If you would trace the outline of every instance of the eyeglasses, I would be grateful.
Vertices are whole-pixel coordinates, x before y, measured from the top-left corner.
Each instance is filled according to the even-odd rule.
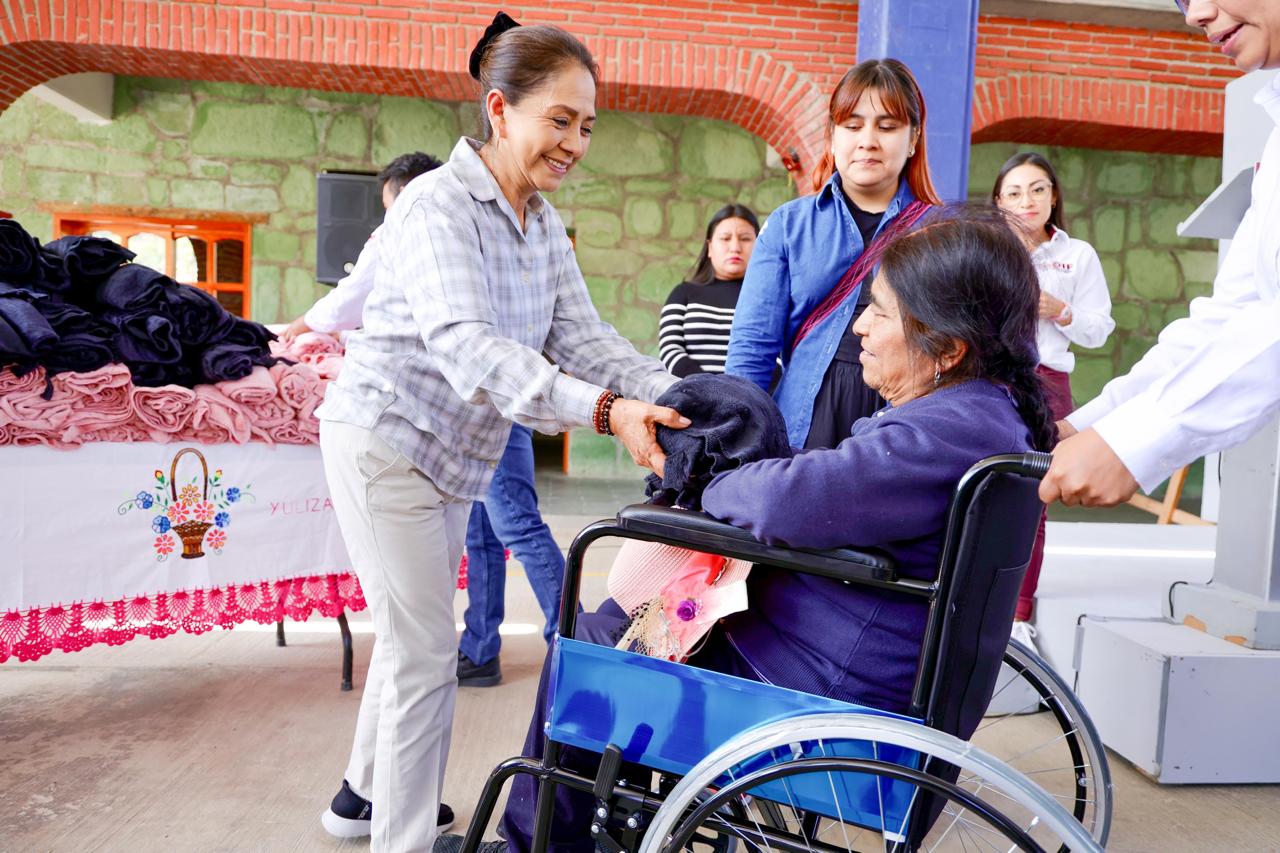
[[[1051,192],[1052,184],[1044,181],[1030,186],[1026,192],[1033,201],[1041,202],[1047,199]],[[1024,194],[1021,187],[1014,187],[1000,193],[999,197],[1002,202],[1016,203],[1022,200]]]

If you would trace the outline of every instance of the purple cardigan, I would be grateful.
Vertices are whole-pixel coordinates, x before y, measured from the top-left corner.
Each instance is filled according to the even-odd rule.
[[[891,556],[903,576],[924,579],[936,577],[950,497],[959,478],[974,463],[993,454],[1030,451],[1030,434],[1005,388],[980,379],[941,389],[896,408],[890,406],[854,424],[851,437],[832,449],[810,451],[791,458],[758,461],[719,476],[704,490],[703,507],[711,515],[751,531],[762,542],[809,548],[874,548]],[[724,620],[728,638],[764,682],[902,713],[909,703],[927,611],[924,601],[883,590],[760,567],[749,578],[751,609]]]

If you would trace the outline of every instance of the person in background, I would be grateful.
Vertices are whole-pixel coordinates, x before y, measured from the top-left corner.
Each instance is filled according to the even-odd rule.
[[[1128,500],[1140,486],[1151,491],[1178,468],[1202,456],[1240,444],[1264,427],[1280,409],[1280,226],[1280,92],[1280,77],[1275,77],[1254,99],[1275,123],[1253,177],[1251,205],[1238,228],[1215,279],[1213,294],[1192,301],[1189,316],[1172,323],[1161,333],[1155,346],[1124,376],[1112,380],[1096,398],[1059,423],[1061,441],[1039,492],[1047,504],[1059,499],[1068,505],[1109,506]],[[1272,0],[1175,0],[1188,25],[1198,29],[1244,72],[1280,68],[1280,4]]]
[[[349,273],[329,292],[300,317],[291,322],[280,336],[288,343],[299,335],[311,331],[330,334],[356,329],[360,326],[363,308],[373,286],[373,271],[377,263],[379,225],[370,236]],[[381,185],[381,198],[384,209],[388,209],[405,186],[416,177],[439,167],[442,163],[436,158],[421,151],[398,156],[377,175]]]
[[[714,214],[708,224],[703,245],[689,278],[674,288],[662,309],[659,326],[659,356],[670,372],[682,378],[699,373],[724,373],[730,330],[745,274],[759,230],[757,218],[749,208],[736,203],[726,205]]]
[[[466,536],[468,605],[464,615],[464,630],[459,642],[457,673],[459,687],[491,687],[501,682],[499,628],[505,617],[506,549],[510,550],[520,562],[544,617],[544,639],[550,644],[557,627],[565,561],[559,547],[541,515],[534,481],[535,471],[532,429],[515,423],[484,500],[473,503]]]
[[[885,400],[863,382],[859,354],[861,346],[851,327],[870,300],[870,270],[854,270],[864,251],[880,237],[919,218],[929,206],[939,204],[927,163],[924,98],[909,68],[895,59],[863,61],[846,73],[832,93],[828,110],[828,148],[812,175],[816,194],[787,202],[771,214],[760,232],[732,324],[726,371],[769,388],[780,355],[785,371],[773,394],[788,424],[788,436],[792,446],[808,448],[833,447],[849,435],[853,422],[882,408]]]
[[[370,818],[372,852],[432,850],[458,686],[453,602],[471,502],[486,493],[507,444],[512,420],[549,434],[584,426],[618,437],[636,462],[661,472],[666,458],[656,440],[657,424],[683,429],[689,422],[675,411],[650,403],[677,381],[657,360],[641,354],[595,311],[561,218],[541,194],[555,190],[587,152],[596,115],[597,64],[585,45],[553,25],[523,27],[499,13],[471,54],[470,71],[481,84],[481,139],[460,138],[445,165],[414,181],[393,203],[379,236],[379,261],[360,330],[350,336],[341,373],[318,410],[321,448],[334,509],[371,615],[375,639],[346,776],[327,813],[345,819]]]
[[[1040,357],[1038,371],[1054,421],[1066,418],[1074,409],[1070,380],[1076,359],[1069,346],[1096,348],[1103,345],[1115,326],[1107,283],[1096,251],[1087,242],[1069,236],[1065,229],[1061,185],[1050,162],[1039,153],[1025,152],[1014,155],[1002,167],[993,185],[991,200],[1022,226],[1021,238],[1030,252],[1040,286],[1037,344]],[[1031,561],[1020,592],[1013,636],[1034,649],[1034,632],[1029,623],[1033,614],[1036,589],[1044,554],[1045,520],[1042,516]]]

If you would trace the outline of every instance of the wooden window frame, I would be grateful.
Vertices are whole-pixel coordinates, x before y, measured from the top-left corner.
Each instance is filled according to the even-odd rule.
[[[165,274],[175,278],[175,245],[178,238],[187,237],[204,241],[206,254],[204,268],[208,280],[182,282],[195,286],[217,298],[219,292],[240,294],[242,316],[247,319],[251,316],[251,282],[252,224],[246,221],[209,219],[188,219],[163,216],[122,215],[116,212],[71,211],[53,211],[53,239],[65,236],[78,236],[104,230],[120,234],[125,240],[137,233],[155,234],[165,240]],[[216,244],[226,238],[241,241],[243,248],[242,269],[239,282],[217,282]]]

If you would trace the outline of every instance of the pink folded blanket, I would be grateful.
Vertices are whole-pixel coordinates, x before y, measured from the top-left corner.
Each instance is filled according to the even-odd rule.
[[[243,407],[229,398],[215,385],[197,385],[194,390],[196,397],[187,436],[206,444],[228,443],[245,444],[251,439],[250,419]]]
[[[132,383],[130,371],[125,365],[114,364],[86,373],[63,373],[53,378],[54,399],[65,398],[72,402],[72,411],[63,428],[60,441],[75,446],[85,440],[85,436],[103,429],[128,423],[135,418],[131,393]]]
[[[107,426],[81,434],[81,443],[98,442],[143,442],[152,440],[151,432],[136,418],[127,422],[115,425]]]
[[[286,403],[277,397],[261,403],[253,404],[244,404],[243,408],[249,419],[252,436],[268,443],[274,443],[276,440],[274,431],[289,424],[293,424],[296,419],[296,412]]]
[[[50,444],[50,439],[44,434],[9,424],[0,426],[0,447],[7,446],[25,446]]]
[[[292,353],[299,357],[303,357],[311,354],[330,353],[342,353],[344,349],[341,343],[332,335],[321,333],[309,332],[298,336],[292,341],[289,348]]]
[[[314,443],[315,439],[311,438],[300,429],[300,423],[294,419],[269,430],[273,441],[285,444],[295,444],[300,445]]]
[[[344,355],[336,353],[318,353],[316,354],[309,354],[302,357],[302,362],[311,366],[323,380],[336,380],[343,366]]]
[[[37,388],[11,391],[0,396],[0,425],[13,425],[23,430],[50,435],[58,435],[66,425],[74,412],[74,402],[71,395],[57,394],[47,400],[42,397],[44,389],[43,385]]]
[[[0,398],[13,393],[19,393],[37,389],[43,390],[46,383],[46,376],[43,367],[38,367],[20,377],[16,376],[9,368],[0,369]]]
[[[310,414],[323,398],[322,393],[323,382],[317,373],[311,366],[304,364],[278,364],[270,368],[270,374],[278,390],[279,397],[297,412]]]
[[[236,380],[225,381],[217,383],[218,389],[227,397],[239,404],[259,404],[267,402],[277,396],[276,384],[266,367],[256,366],[249,375]]]
[[[131,394],[136,416],[148,432],[151,440],[160,443],[167,443],[182,437],[190,422],[194,411],[195,393],[190,389],[175,385],[168,385],[152,388],[134,386]]]

